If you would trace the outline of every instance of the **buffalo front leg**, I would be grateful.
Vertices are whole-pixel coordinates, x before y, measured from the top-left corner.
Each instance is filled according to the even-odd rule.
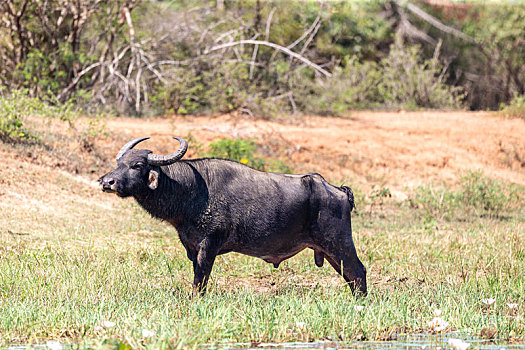
[[[200,244],[197,254],[193,262],[194,271],[193,294],[195,295],[199,294],[204,295],[206,291],[206,286],[208,282],[212,269],[214,261],[216,257],[219,247],[217,241],[207,236]]]
[[[341,255],[336,257],[332,255],[326,254],[325,257],[326,259],[332,266],[337,272],[338,274],[342,275],[345,280],[353,292],[357,291],[366,296],[367,291],[366,276],[366,269],[357,257],[356,254],[354,260],[346,255]]]

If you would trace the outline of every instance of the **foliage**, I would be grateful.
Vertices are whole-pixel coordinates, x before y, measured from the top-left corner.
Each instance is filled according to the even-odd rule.
[[[49,1],[43,2],[6,0],[1,3],[0,10],[2,20],[6,25],[0,29],[0,56],[4,60],[0,70],[0,82],[11,89],[26,88],[32,96],[43,97],[51,92],[56,95],[69,84],[74,76],[80,72],[82,67],[93,59],[93,50],[88,47],[86,28],[94,18],[97,11],[103,12],[111,7],[89,1]]]
[[[509,103],[515,95],[523,95],[525,91],[525,47],[523,43],[525,39],[525,33],[522,29],[525,25],[525,9],[520,2],[512,2],[484,2],[459,4],[457,9],[450,8],[448,13],[446,7],[437,7],[428,6],[424,8],[451,26],[459,29],[464,33],[470,36],[472,40],[468,41],[450,36],[445,36],[443,43],[443,51],[447,53],[447,60],[450,64],[451,77],[447,83],[464,86],[466,92],[465,101],[471,109],[499,109],[501,103]],[[427,32],[435,37],[443,37],[443,32],[432,29]]]
[[[248,66],[231,63],[212,62],[208,62],[210,68],[205,70],[187,69],[177,69],[173,83],[156,86],[157,93],[152,98],[153,108],[162,113],[193,114],[204,114],[227,113],[235,111],[239,111],[261,116],[274,115],[279,111],[286,110],[286,104],[281,103],[282,99],[264,99],[265,94],[271,89],[270,85],[263,81],[257,85],[249,76],[249,70]]]
[[[483,176],[481,171],[469,172],[460,179],[460,187],[459,198],[462,203],[472,209],[478,215],[487,214],[490,216],[498,217],[505,213],[505,211],[515,208],[520,199],[514,187],[506,187],[500,182]]]
[[[232,139],[224,138],[209,144],[209,156],[233,160],[259,170],[264,170],[264,161],[260,158],[255,156],[256,144],[254,140],[248,140],[237,138]]]
[[[292,169],[281,161],[277,159],[266,159],[256,156],[257,144],[253,139],[246,139],[236,138],[232,139],[228,138],[223,138],[209,144],[209,150],[207,156],[233,160],[249,166],[255,169],[263,171],[272,171],[284,173],[290,173]]]
[[[514,97],[508,105],[503,105],[501,108],[501,112],[504,116],[514,118],[520,118],[525,119],[525,95],[520,95],[522,96],[518,96]]]
[[[502,218],[519,208],[521,200],[523,199],[523,189],[512,185],[506,185],[498,181],[483,176],[482,171],[471,171],[460,178],[459,187],[456,191],[446,187],[436,188],[430,185],[417,187],[414,196],[411,200],[412,205],[424,208],[430,216],[441,219],[449,220],[454,220],[457,216],[472,217],[488,216],[494,218]]]
[[[444,6],[431,3],[417,3],[420,7],[447,26],[463,31],[462,37],[445,32],[409,11],[406,2],[388,1],[291,2],[273,1],[211,2],[203,0],[178,2],[127,0],[106,2],[83,0],[48,1],[44,2],[7,0],[0,5],[0,54],[0,84],[10,89],[26,88],[33,97],[44,98],[52,94],[62,102],[71,99],[89,111],[106,110],[135,115],[226,113],[234,112],[266,117],[287,113],[345,114],[349,109],[372,108],[392,109],[449,108],[494,109],[525,93],[525,33],[525,8],[516,4],[479,3]],[[270,46],[238,43],[247,39],[264,41],[278,45],[305,59],[300,60]],[[329,72],[324,76],[315,66]]]
[[[389,55],[381,60],[380,64],[380,68],[383,73],[378,88],[378,93],[382,98],[382,104],[386,106],[400,107],[409,109],[418,108],[450,109],[459,108],[461,104],[462,95],[458,93],[458,89],[444,84],[446,71],[439,62],[437,54],[431,59],[421,61],[420,57],[422,57],[420,49],[415,46],[405,48],[397,44],[391,46]]]
[[[30,97],[27,89],[8,91],[0,90],[0,140],[6,142],[37,141],[36,135],[32,135],[30,131],[25,128],[24,123],[24,118],[28,116],[33,116],[47,118],[57,118],[63,121],[72,122],[73,118],[74,106],[70,103],[52,105],[48,102],[43,101],[42,99]]]
[[[398,43],[391,46],[389,54],[377,63],[369,61],[361,62],[355,56],[347,58],[344,68],[336,70],[333,78],[322,83],[311,84],[312,93],[303,95],[300,103],[307,112],[331,115],[342,115],[350,109],[375,108],[415,109],[426,108],[452,109],[461,107],[463,96],[459,89],[445,84],[446,72],[436,56],[429,60],[421,61],[422,53],[418,46],[406,47],[402,46]]]

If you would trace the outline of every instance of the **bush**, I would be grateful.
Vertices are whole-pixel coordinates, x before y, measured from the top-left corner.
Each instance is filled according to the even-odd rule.
[[[391,46],[389,54],[377,63],[370,61],[360,62],[356,56],[347,58],[343,68],[336,69],[333,77],[323,82],[317,82],[310,84],[310,88],[313,93],[302,95],[301,105],[307,112],[329,115],[344,115],[348,110],[365,108],[404,109],[412,110],[422,108],[454,109],[462,106],[461,100],[463,96],[458,89],[445,84],[447,73],[436,57],[429,60],[421,60],[422,55],[421,50],[418,46],[405,47],[396,44]]]
[[[514,118],[520,118],[525,119],[525,95],[520,95],[522,96],[517,96],[513,98],[511,102],[507,105],[503,105],[501,108],[501,111],[504,116]]]
[[[237,63],[208,60],[207,62],[192,68],[181,68],[174,71],[170,83],[157,86],[155,94],[151,97],[153,110],[162,113],[193,114],[206,114],[227,113],[238,111],[253,115],[264,117],[274,116],[279,112],[288,110],[289,99],[268,96],[271,91],[284,84],[280,79],[285,75],[286,71],[280,71],[279,67],[271,66],[267,73],[275,76],[271,79],[250,79],[249,66]]]
[[[415,191],[414,196],[411,200],[412,206],[424,208],[430,216],[441,219],[450,220],[459,215],[466,216],[486,216],[494,218],[503,218],[506,213],[520,208],[523,195],[523,188],[512,185],[505,185],[499,181],[484,177],[481,171],[471,171],[460,178],[458,190],[452,190],[446,187],[436,188],[429,186],[420,186]]]
[[[484,177],[481,171],[470,172],[461,178],[461,181],[459,197],[462,203],[477,213],[475,214],[487,214],[490,216],[500,216],[506,210],[511,209],[518,199],[516,191],[511,188],[506,189],[501,182]]]
[[[255,155],[257,149],[257,145],[253,139],[235,139],[223,138],[209,144],[209,152],[206,154],[207,156],[233,160],[249,166],[255,169],[263,171],[272,171],[284,173],[289,173],[293,170],[278,159],[270,159],[266,160]]]
[[[233,160],[259,170],[264,170],[264,161],[260,158],[255,156],[256,144],[253,140],[223,138],[209,144],[210,149],[208,154],[209,156]]]
[[[29,131],[24,125],[24,119],[28,116],[34,116],[50,118],[58,118],[61,120],[71,122],[73,118],[73,107],[71,103],[61,104],[56,106],[37,98],[29,97],[29,92],[25,89],[20,90],[13,90],[10,94],[0,89],[0,140],[7,142],[21,142],[36,141],[38,138]]]
[[[447,12],[455,7],[418,3],[421,7],[446,25],[457,28],[470,37],[449,35],[415,16],[403,2],[375,1],[304,2],[258,1],[225,2],[223,10],[217,11],[216,2],[203,0],[178,2],[131,0],[98,2],[88,1],[32,1],[0,0],[0,84],[10,89],[28,88],[32,96],[44,98],[52,91],[62,101],[72,98],[84,107],[109,110],[140,115],[164,113],[192,114],[241,112],[264,117],[290,112],[340,115],[351,109],[371,108],[398,109],[438,108],[445,109],[462,107],[462,101],[472,109],[497,109],[525,91],[524,7],[516,4],[479,4],[459,5],[455,14]],[[289,49],[333,74],[328,79],[299,60],[265,45],[232,44],[249,38],[268,41]],[[442,57],[438,57],[434,41],[442,37]],[[130,16],[122,17],[125,9],[131,11]],[[407,20],[412,24],[411,30],[406,30]],[[80,13],[83,20],[73,20]]]
[[[523,95],[525,90],[525,46],[523,42],[525,38],[525,8],[521,2],[480,2],[472,6],[465,16],[458,16],[455,23],[449,20],[449,24],[461,30],[475,39],[476,43],[469,43],[458,40],[448,40],[444,42],[444,50],[448,52],[452,63],[451,68],[456,74],[455,80],[449,83],[460,84],[465,87],[466,95],[466,102],[471,109],[488,109],[497,110],[502,103],[508,103],[517,95]]]
[[[409,109],[425,108],[450,109],[460,108],[462,96],[459,89],[445,84],[447,76],[446,71],[440,63],[436,54],[432,59],[422,60],[423,55],[419,46],[404,47],[396,44],[391,46],[388,56],[381,60],[380,64],[381,78],[377,91],[378,95],[376,99],[386,107]]]

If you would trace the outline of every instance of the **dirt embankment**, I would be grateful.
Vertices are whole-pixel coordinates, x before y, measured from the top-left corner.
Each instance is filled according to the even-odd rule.
[[[268,155],[277,156],[293,166],[295,173],[318,172],[333,181],[355,183],[367,187],[375,184],[400,189],[428,183],[453,182],[463,171],[482,169],[487,176],[525,185],[525,121],[521,119],[504,119],[487,112],[433,112],[385,113],[357,112],[347,119],[322,117],[307,117],[279,122],[222,116],[216,117],[179,117],[145,120],[124,118],[113,119],[108,122],[108,130],[119,130],[129,138],[143,136],[156,136],[147,146],[160,152],[169,152],[170,143],[167,138],[172,135],[183,136],[189,135],[203,146],[219,137],[253,137],[269,145],[265,150]],[[190,145],[189,156],[195,154]],[[120,145],[114,145],[115,153]]]
[[[186,158],[194,157],[206,150],[208,143],[222,137],[250,137],[265,145],[263,152],[266,156],[279,158],[294,169],[295,173],[318,172],[334,183],[343,183],[359,187],[366,192],[374,185],[388,187],[392,190],[403,191],[405,187],[444,182],[453,183],[464,171],[481,169],[486,176],[525,185],[525,119],[504,119],[491,113],[449,112],[419,112],[401,113],[357,112],[347,119],[311,116],[277,121],[257,120],[230,116],[206,117],[176,117],[143,119],[113,118],[106,121],[107,136],[94,137],[88,144],[78,141],[58,141],[51,151],[0,144],[0,156],[9,168],[0,168],[0,202],[5,191],[17,192],[16,186],[29,183],[40,185],[32,189],[46,188],[46,184],[55,181],[48,176],[55,170],[77,172],[94,187],[96,179],[114,166],[114,156],[125,142],[132,138],[152,135],[151,139],[140,145],[162,154],[170,153],[178,145],[170,136],[181,136],[190,139],[190,146]],[[64,127],[52,131],[56,140],[70,132]],[[29,168],[32,175],[16,170],[30,164],[37,165]]]

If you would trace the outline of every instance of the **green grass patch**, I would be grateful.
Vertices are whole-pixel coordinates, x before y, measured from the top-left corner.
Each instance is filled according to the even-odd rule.
[[[505,183],[485,177],[481,171],[470,171],[461,177],[456,190],[448,186],[442,186],[438,187],[430,185],[418,187],[415,191],[414,195],[411,201],[411,206],[421,207],[425,209],[428,215],[439,219],[454,220],[461,219],[466,220],[477,217],[485,216],[502,219],[510,219],[515,211],[522,207],[525,192],[523,187]]]
[[[19,196],[17,204],[0,212],[0,345],[44,343],[51,339],[94,347],[173,348],[195,348],[207,343],[311,341],[318,339],[340,341],[392,339],[397,334],[430,332],[428,325],[436,309],[442,310],[441,317],[450,323],[447,331],[460,330],[479,337],[493,329],[498,339],[525,339],[525,275],[525,247],[523,207],[506,208],[506,219],[491,215],[470,215],[467,220],[454,216],[446,220],[428,215],[427,207],[393,203],[388,196],[381,196],[385,202],[365,215],[354,216],[354,237],[359,256],[368,269],[369,294],[362,298],[355,298],[329,265],[319,268],[314,265],[312,251],[308,250],[284,262],[276,269],[261,260],[233,253],[218,257],[212,275],[209,293],[204,297],[191,299],[192,268],[173,228],[151,218],[132,201],[102,194],[71,178],[59,174],[48,186],[55,196],[53,201],[39,203],[30,189],[23,189],[14,194],[8,191],[3,196]],[[465,200],[454,199],[463,206],[485,207]],[[462,193],[470,188],[469,179],[456,190]],[[482,301],[493,297],[496,301],[489,306]],[[518,308],[509,308],[508,303],[518,303]]]

